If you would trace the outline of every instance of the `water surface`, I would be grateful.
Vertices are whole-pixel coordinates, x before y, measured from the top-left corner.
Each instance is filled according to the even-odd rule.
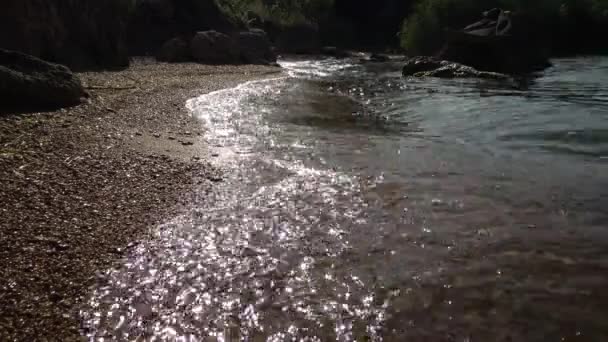
[[[218,155],[214,163],[226,170],[225,180],[207,194],[200,194],[192,213],[157,227],[132,251],[123,265],[106,272],[83,311],[83,333],[92,340],[286,341],[601,341],[608,338],[608,210],[608,58],[580,58],[556,60],[553,67],[524,83],[401,78],[398,62],[362,64],[355,60],[282,61],[287,75],[201,96],[186,104],[208,129],[204,138]]]

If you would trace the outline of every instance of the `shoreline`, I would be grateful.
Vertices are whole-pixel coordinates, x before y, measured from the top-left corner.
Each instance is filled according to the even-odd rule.
[[[185,105],[187,100],[210,92],[233,87],[245,82],[278,74],[282,69],[262,66],[212,66],[189,63],[166,64],[138,58],[127,70],[77,73],[91,95],[87,102],[75,107],[48,112],[0,116],[0,200],[3,218],[0,222],[0,276],[5,280],[0,287],[0,340],[34,339],[51,336],[59,340],[80,340],[78,309],[83,297],[96,279],[96,272],[109,268],[149,227],[160,223],[183,210],[189,202],[189,194],[210,188],[220,177],[220,172],[212,167],[208,161],[211,157],[200,137],[203,128],[198,119],[190,115]]]

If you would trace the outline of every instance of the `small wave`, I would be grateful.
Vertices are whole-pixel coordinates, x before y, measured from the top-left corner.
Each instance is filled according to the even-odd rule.
[[[344,70],[355,66],[355,64],[345,62],[334,59],[323,59],[321,60],[295,61],[283,60],[279,61],[279,65],[285,69],[291,77],[326,77],[334,75],[338,71]]]

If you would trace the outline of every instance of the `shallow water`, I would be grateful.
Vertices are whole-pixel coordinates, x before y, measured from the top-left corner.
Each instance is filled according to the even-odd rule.
[[[92,340],[271,341],[600,341],[608,338],[608,210],[608,58],[557,59],[553,68],[523,84],[460,80],[401,79],[398,63],[361,64],[350,60],[282,61],[288,76],[246,84],[192,99],[187,105],[207,128],[206,140],[219,156],[215,162],[227,172],[224,180],[209,194],[199,194],[191,213],[151,230],[148,237],[133,249],[124,264],[103,274],[82,311],[83,333]]]

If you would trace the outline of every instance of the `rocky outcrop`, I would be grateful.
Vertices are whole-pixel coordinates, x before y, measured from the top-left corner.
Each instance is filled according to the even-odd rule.
[[[35,57],[18,52],[0,49],[0,95],[0,107],[14,109],[30,109],[47,108],[51,109],[65,107],[79,104],[86,93],[79,80],[67,67],[43,61]]]
[[[476,23],[469,25],[460,31],[447,31],[447,43],[438,54],[439,58],[452,61],[471,66],[477,69],[512,74],[524,74],[544,69],[550,66],[548,58],[549,54],[543,39],[534,36],[536,23],[522,15],[514,14],[508,11],[503,11],[498,8],[484,12],[484,18]]]
[[[404,76],[425,77],[452,78],[475,78],[499,80],[508,80],[512,78],[508,75],[494,72],[481,71],[469,66],[454,62],[444,60],[440,60],[432,57],[422,56],[411,58],[405,62],[402,72]]]
[[[276,63],[277,58],[266,32],[260,29],[251,29],[253,30],[240,32],[235,36],[236,44],[240,54],[241,62],[247,64],[262,64],[264,65]]]
[[[165,62],[184,62],[191,61],[206,64],[250,64],[271,65],[276,64],[277,57],[271,44],[265,32],[259,29],[255,29],[247,31],[241,31],[231,36],[214,30],[198,32],[187,42],[183,37],[176,37],[165,42],[157,55],[157,60]]]
[[[244,28],[243,24],[230,18],[223,13],[214,0],[138,0],[128,27],[129,48],[131,55],[156,55],[163,44],[174,37],[186,37],[190,40],[197,32],[213,30],[227,34],[231,34]]]
[[[158,61],[173,63],[186,62],[192,59],[191,55],[190,46],[187,40],[180,37],[176,37],[165,42],[162,46],[156,57]]]
[[[239,50],[233,39],[228,35],[215,31],[206,31],[202,32],[198,32],[192,39],[190,46],[191,52],[193,57],[196,62],[206,64],[236,64],[240,62]]]
[[[0,48],[19,51],[50,61],[67,65],[73,69],[119,68],[129,65],[126,33],[129,13],[132,0],[70,0],[54,1],[32,0],[3,0],[0,15]]]

